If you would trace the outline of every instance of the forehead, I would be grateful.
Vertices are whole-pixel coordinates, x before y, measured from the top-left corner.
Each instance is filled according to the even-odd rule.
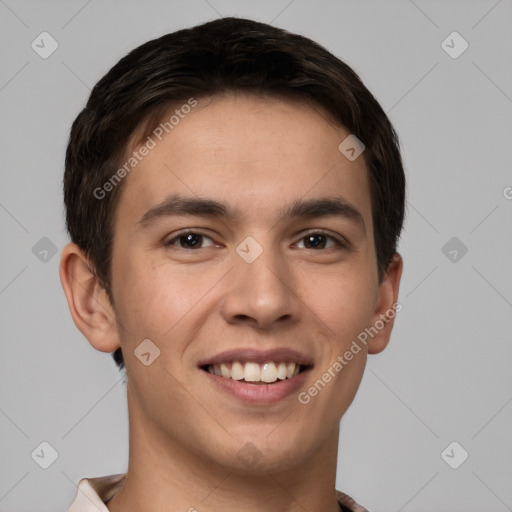
[[[145,144],[152,147],[126,177],[116,217],[130,216],[132,221],[173,193],[190,196],[211,197],[233,205],[236,210],[262,220],[271,214],[271,210],[281,211],[284,204],[290,204],[300,198],[330,195],[342,196],[350,203],[357,204],[363,216],[370,215],[370,194],[365,163],[362,156],[351,162],[340,153],[338,146],[350,134],[345,128],[333,122],[320,107],[301,101],[239,94],[197,100],[197,105],[190,109],[173,108],[164,118],[163,122],[170,120],[174,113],[172,129],[169,123],[160,138],[151,133]]]

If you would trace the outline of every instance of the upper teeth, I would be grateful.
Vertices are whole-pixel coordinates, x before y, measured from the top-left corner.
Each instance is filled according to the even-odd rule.
[[[263,364],[259,364],[254,362],[248,362],[242,363],[237,360],[232,363],[225,363],[210,365],[208,367],[208,372],[226,378],[230,378],[234,380],[244,380],[250,382],[262,382],[271,383],[277,381],[278,379],[283,380],[287,378],[291,378],[299,374],[300,365],[292,362],[287,363],[283,362],[276,363],[274,362],[267,362]]]

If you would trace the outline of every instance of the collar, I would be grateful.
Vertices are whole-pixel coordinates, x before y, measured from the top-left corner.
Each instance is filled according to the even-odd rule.
[[[106,505],[121,487],[124,481],[126,474],[116,474],[107,476],[94,478],[82,478],[79,482],[76,496],[68,512],[109,512]],[[352,498],[346,494],[340,491],[336,491],[336,495],[340,508],[340,512],[370,512],[360,505]]]

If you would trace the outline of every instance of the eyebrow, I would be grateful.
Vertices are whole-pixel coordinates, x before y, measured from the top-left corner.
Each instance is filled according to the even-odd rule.
[[[345,218],[359,225],[365,233],[365,223],[362,214],[352,205],[342,198],[339,197],[327,198],[318,198],[307,200],[297,200],[281,212],[284,219],[295,218],[306,218],[327,217],[331,216]]]
[[[136,224],[139,229],[145,228],[160,218],[188,215],[218,218],[233,222],[239,221],[242,216],[240,211],[225,203],[202,197],[190,197],[173,194],[147,211]],[[363,216],[356,208],[341,197],[327,197],[305,200],[297,199],[289,205],[280,209],[279,215],[283,219],[329,217],[340,217],[356,223],[366,234],[366,229]]]
[[[216,201],[211,199],[199,197],[187,197],[176,194],[172,194],[163,201],[146,212],[137,223],[137,227],[144,228],[156,220],[163,217],[186,215],[202,216],[227,219],[236,222],[240,217],[240,213],[227,204]]]

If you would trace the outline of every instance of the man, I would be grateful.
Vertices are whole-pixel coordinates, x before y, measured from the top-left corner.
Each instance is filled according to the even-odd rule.
[[[291,511],[365,511],[352,498],[335,490],[339,422],[357,392],[368,356],[386,348],[397,309],[402,260],[396,249],[404,215],[405,181],[396,134],[381,107],[351,69],[313,41],[261,23],[228,17],[164,36],[135,49],[111,69],[95,86],[86,106],[74,122],[67,151],[64,190],[68,229],[72,241],[62,252],[60,276],[74,322],[95,349],[113,353],[118,366],[126,369],[130,450],[127,474],[81,480],[71,511]]]

